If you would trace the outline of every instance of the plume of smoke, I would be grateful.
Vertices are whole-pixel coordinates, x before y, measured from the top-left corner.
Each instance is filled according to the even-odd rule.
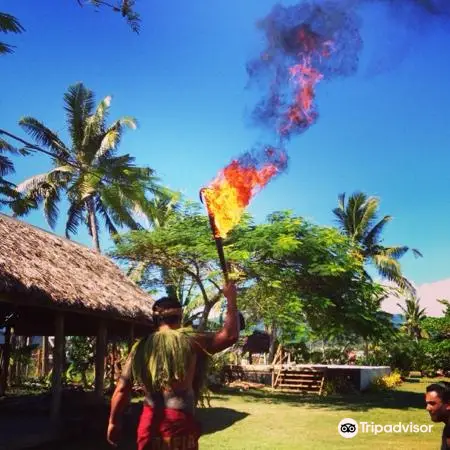
[[[260,56],[248,62],[247,71],[251,82],[257,83],[263,90],[264,94],[253,110],[252,117],[258,124],[268,127],[280,136],[282,141],[295,134],[302,133],[315,123],[318,117],[318,109],[315,103],[315,88],[318,81],[353,75],[358,71],[363,42],[361,33],[362,23],[360,13],[361,7],[373,4],[385,6],[391,17],[409,27],[424,29],[436,19],[448,20],[450,16],[450,0],[341,0],[335,1],[317,0],[302,3],[292,6],[275,5],[268,15],[257,23],[257,27],[264,33],[266,45]],[[394,45],[394,48],[402,48],[402,53],[407,54],[408,49]],[[377,66],[379,71],[383,66],[382,61]]]

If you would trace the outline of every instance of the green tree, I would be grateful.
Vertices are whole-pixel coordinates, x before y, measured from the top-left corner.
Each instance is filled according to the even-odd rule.
[[[199,308],[201,310],[200,317],[200,329],[206,328],[209,315],[212,309],[219,301],[222,295],[222,275],[218,264],[216,251],[207,216],[201,213],[199,205],[187,204],[174,211],[164,219],[164,226],[157,226],[150,230],[132,231],[124,235],[116,237],[116,247],[113,253],[114,257],[130,265],[132,272],[137,267],[140,275],[136,278],[144,288],[157,290],[171,285],[176,291],[176,295],[185,308],[185,313],[189,314]]]
[[[19,34],[25,31],[23,27],[20,23],[17,18],[9,14],[0,12],[0,33],[6,33],[4,34],[10,33]],[[14,46],[0,41],[0,55],[8,54],[14,52]]]
[[[395,283],[401,288],[414,292],[414,289],[410,282],[403,276],[399,259],[410,250],[408,246],[386,246],[382,245],[382,234],[387,223],[391,221],[392,217],[387,215],[378,221],[379,199],[373,197],[369,197],[365,194],[357,191],[346,200],[345,193],[339,195],[338,207],[333,210],[335,216],[342,232],[359,244],[361,255],[364,261],[373,264],[380,275],[384,278]],[[415,256],[422,256],[418,250],[411,249]]]
[[[422,326],[427,335],[427,339],[422,339],[420,343],[422,351],[426,356],[427,362],[427,367],[432,373],[441,369],[448,373],[450,372],[450,308],[447,302],[443,301],[444,305],[447,304],[448,309],[444,313],[444,317],[428,317],[423,320]]]
[[[35,118],[25,117],[20,120],[19,124],[35,141],[38,145],[43,146],[52,157],[54,168],[46,173],[37,175],[19,184],[17,190],[30,202],[43,205],[45,217],[50,227],[54,228],[59,214],[58,204],[64,193],[70,204],[65,228],[67,237],[76,233],[81,223],[86,223],[95,247],[100,252],[99,233],[99,218],[102,218],[107,229],[113,235],[117,233],[117,227],[125,226],[137,230],[140,226],[133,214],[137,212],[148,213],[148,194],[164,195],[165,191],[159,185],[152,169],[135,166],[133,157],[128,154],[118,155],[117,151],[126,128],[136,129],[136,120],[131,117],[122,117],[107,126],[106,121],[110,109],[111,97],[106,97],[95,107],[94,94],[81,83],[70,86],[64,98],[68,129],[71,142],[68,146],[51,130]],[[28,212],[16,207],[15,211],[19,214]]]
[[[95,349],[95,339],[90,337],[78,336],[72,336],[67,339],[67,353],[69,365],[66,375],[69,379],[74,378],[75,375],[79,375],[84,388],[89,389],[89,384],[87,375],[88,371],[92,370],[94,365]]]
[[[401,308],[405,321],[403,325],[402,324],[402,329],[408,336],[412,338],[417,342],[422,338],[426,337],[426,333],[422,328],[422,323],[426,316],[426,312],[425,308],[421,308],[420,303],[420,299],[416,297],[410,297],[405,300],[405,307],[399,303],[396,304]]]
[[[303,333],[307,327],[323,338],[330,339],[340,336],[354,334],[368,338],[391,330],[389,319],[380,312],[380,303],[384,291],[382,287],[368,279],[364,274],[363,265],[353,241],[334,228],[317,226],[287,212],[281,212],[270,215],[264,224],[248,227],[240,232],[239,240],[232,246],[241,252],[242,263],[241,268],[248,283],[242,302],[245,306],[259,315],[259,319],[279,330],[288,340],[292,340],[292,331]]]

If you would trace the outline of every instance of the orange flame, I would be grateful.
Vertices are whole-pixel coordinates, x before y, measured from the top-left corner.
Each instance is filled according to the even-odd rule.
[[[225,238],[228,232],[239,223],[245,208],[249,203],[252,197],[269,182],[271,178],[279,172],[279,168],[275,164],[267,163],[260,169],[253,167],[245,167],[235,159],[226,168],[222,170],[209,186],[202,191],[209,214],[213,217],[215,226],[214,234],[216,238]]]

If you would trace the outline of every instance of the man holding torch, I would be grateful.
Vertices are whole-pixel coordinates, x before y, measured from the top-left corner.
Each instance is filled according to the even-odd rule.
[[[142,385],[146,394],[137,433],[137,450],[178,449],[197,450],[200,433],[199,425],[194,416],[195,405],[199,397],[206,374],[206,360],[208,356],[221,351],[234,344],[239,337],[239,324],[236,300],[236,289],[233,282],[227,282],[223,289],[223,293],[227,300],[227,310],[223,328],[215,333],[196,333],[189,329],[181,328],[182,311],[180,303],[175,298],[165,297],[155,302],[153,309],[156,331],[140,341],[134,346],[112,398],[110,416],[107,434],[107,441],[117,447],[120,438],[122,414],[128,405],[134,381]]]
[[[206,205],[212,231],[225,281],[223,293],[227,300],[227,310],[223,328],[218,333],[197,333],[191,329],[181,328],[182,308],[177,299],[165,297],[154,303],[153,312],[156,331],[140,341],[134,346],[112,398],[107,438],[112,445],[117,445],[120,435],[122,414],[129,402],[133,382],[137,381],[144,387],[145,401],[137,433],[138,450],[176,449],[191,450],[198,449],[199,426],[194,417],[194,409],[206,377],[207,357],[233,345],[238,339],[242,317],[238,316],[236,301],[236,289],[234,283],[228,280],[228,269],[225,259],[222,241],[231,229],[238,224],[244,210],[254,194],[262,188],[286,167],[287,158],[283,150],[266,147],[259,153],[247,153],[224,168],[208,187],[201,190],[201,199]]]

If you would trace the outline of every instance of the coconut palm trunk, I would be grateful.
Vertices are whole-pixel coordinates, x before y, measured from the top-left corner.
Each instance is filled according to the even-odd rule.
[[[98,253],[101,253],[98,230],[98,225],[97,218],[95,212],[94,200],[91,196],[86,202],[86,205],[88,213],[88,222],[90,233],[92,237],[94,247]]]

